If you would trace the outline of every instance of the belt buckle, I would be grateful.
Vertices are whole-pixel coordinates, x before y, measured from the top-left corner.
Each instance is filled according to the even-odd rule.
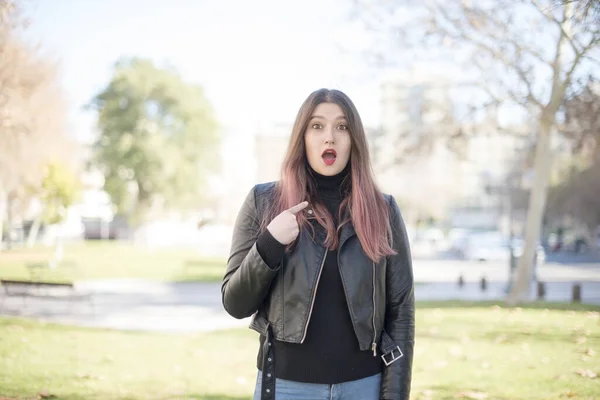
[[[381,356],[381,357],[384,362],[386,366],[388,366],[402,357],[403,357],[403,354],[399,346],[396,346],[396,348],[394,348],[388,353]],[[385,359],[387,355],[391,355],[391,359],[389,362]],[[398,351],[398,355],[396,357],[394,354],[395,349],[396,350]]]

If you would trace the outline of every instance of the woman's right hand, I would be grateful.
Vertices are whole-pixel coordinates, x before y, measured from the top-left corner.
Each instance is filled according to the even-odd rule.
[[[308,206],[308,202],[304,201],[284,211],[274,218],[267,227],[272,236],[280,243],[284,245],[288,245],[295,240],[299,233],[299,226],[297,221],[296,214]]]

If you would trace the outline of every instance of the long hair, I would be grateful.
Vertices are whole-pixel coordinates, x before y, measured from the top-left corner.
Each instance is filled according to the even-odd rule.
[[[350,180],[346,179],[343,184],[344,196],[338,212],[340,227],[345,223],[352,222],[364,252],[371,260],[378,262],[381,257],[396,254],[391,245],[391,229],[387,203],[375,183],[364,128],[357,109],[348,96],[338,90],[320,89],[310,94],[299,109],[292,131],[286,155],[282,165],[281,178],[276,187],[274,197],[261,222],[261,231],[281,212],[307,199],[312,207],[318,223],[326,229],[327,233],[324,245],[331,250],[338,247],[338,235],[335,229],[333,219],[318,196],[316,184],[307,160],[304,135],[315,108],[322,103],[335,103],[342,109],[345,115],[351,139],[351,150],[349,172]],[[296,215],[300,228],[312,227],[303,212]],[[341,219],[348,209],[351,221]]]

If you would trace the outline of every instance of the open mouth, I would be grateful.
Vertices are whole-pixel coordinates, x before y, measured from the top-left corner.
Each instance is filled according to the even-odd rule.
[[[337,157],[337,152],[333,149],[326,149],[322,154],[322,158],[326,165],[332,165],[335,161]]]

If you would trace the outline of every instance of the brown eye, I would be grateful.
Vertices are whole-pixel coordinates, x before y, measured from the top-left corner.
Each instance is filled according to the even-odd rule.
[[[321,129],[322,127],[322,125],[317,123],[313,123],[315,124],[312,124],[311,128],[314,129]]]
[[[338,127],[338,131],[339,130],[345,131],[349,129],[348,128],[347,125],[341,124],[343,125],[339,125]]]

